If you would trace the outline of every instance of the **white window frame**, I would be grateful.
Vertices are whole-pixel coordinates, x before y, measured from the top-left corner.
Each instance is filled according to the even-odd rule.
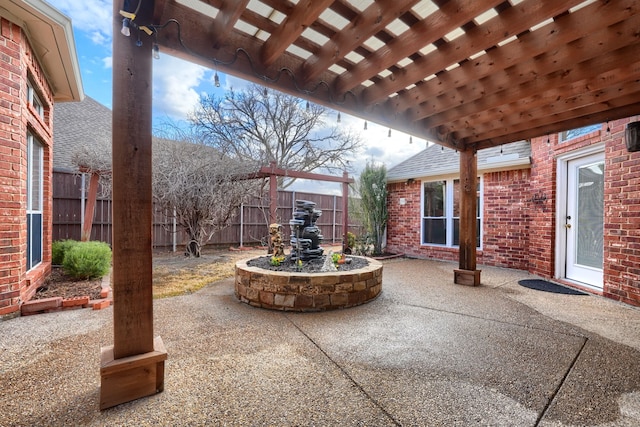
[[[31,231],[27,244],[27,270],[31,270],[42,262],[44,241],[43,240],[43,207],[44,201],[43,197],[44,177],[44,169],[43,165],[44,159],[44,146],[31,132],[27,132],[27,210],[27,227]],[[35,257],[32,251],[34,244],[33,229],[39,230],[39,239],[40,243],[39,252]],[[34,166],[32,161],[34,154],[34,149],[38,149],[38,171],[34,171]],[[36,196],[38,200],[34,200],[34,176],[38,181],[39,186]],[[35,229],[33,226],[38,217],[39,223]]]
[[[37,113],[39,117],[44,118],[44,105],[42,101],[36,92],[33,85],[29,79],[27,82],[27,98],[28,104],[32,106]]]
[[[458,248],[459,245],[453,245],[454,235],[454,219],[458,218],[453,216],[454,210],[454,181],[461,179],[458,177],[440,177],[438,178],[434,177],[433,179],[423,180],[421,187],[421,201],[420,242],[421,246],[443,247]],[[424,219],[426,219],[424,209],[425,200],[424,199],[424,183],[437,182],[439,181],[445,181],[445,204],[444,208],[445,212],[446,234],[446,244],[428,243],[424,242]],[[482,250],[483,234],[483,208],[484,202],[483,175],[478,178],[479,187],[478,208],[479,216],[475,218],[479,219],[479,239],[477,249]],[[440,218],[438,217],[428,217],[431,218]]]

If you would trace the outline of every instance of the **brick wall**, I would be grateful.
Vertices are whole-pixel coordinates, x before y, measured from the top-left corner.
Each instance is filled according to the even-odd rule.
[[[0,214],[2,218],[0,222],[0,316],[18,313],[20,302],[29,299],[43,282],[50,271],[51,216],[52,132],[52,94],[42,70],[21,28],[8,20],[0,18]],[[27,228],[26,224],[27,130],[34,134],[44,146],[43,229],[43,263],[30,271],[26,271]],[[27,84],[29,77],[45,108],[44,118],[39,117],[35,110],[27,104]]]
[[[566,142],[559,142],[557,133],[531,139],[532,164],[530,169],[484,173],[483,250],[478,252],[478,264],[522,269],[545,278],[553,278],[556,274],[556,223],[557,157],[602,142],[605,147],[604,243],[603,296],[640,307],[640,152],[630,153],[626,149],[624,136],[627,123],[640,120],[640,115],[603,124],[601,129]],[[389,251],[417,257],[458,261],[458,249],[420,245],[420,201],[421,182],[389,184],[389,217],[387,246]],[[399,204],[402,197],[407,202],[403,205]]]
[[[535,215],[536,203],[531,201],[532,197],[529,184],[530,176],[530,169],[495,172],[484,174],[483,245],[482,262],[486,264],[524,270],[528,269],[530,215]]]
[[[604,296],[640,307],[640,152],[628,153],[625,145],[624,132],[627,123],[640,120],[640,115],[627,119],[609,122],[610,132],[606,133],[605,160],[605,208],[604,253]]]

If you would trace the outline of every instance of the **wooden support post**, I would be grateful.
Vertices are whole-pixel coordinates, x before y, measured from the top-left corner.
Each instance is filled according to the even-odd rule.
[[[87,204],[85,210],[84,220],[81,237],[81,241],[89,241],[91,236],[92,225],[96,203],[98,186],[99,186],[99,174],[96,172],[92,172],[91,174],[89,187],[87,199]]]
[[[460,152],[460,214],[459,233],[460,237],[459,248],[459,269],[454,271],[454,282],[457,284],[476,286],[480,285],[480,270],[476,270],[477,225],[477,157],[473,149],[470,149]]]
[[[112,117],[113,217],[113,245],[114,345],[102,349],[100,405],[102,409],[162,391],[164,382],[164,361],[167,356],[161,339],[153,337],[152,264],[152,113],[152,39],[143,32],[131,29],[131,37],[125,37],[120,32],[122,22],[120,13],[121,2],[113,2],[113,113]],[[154,0],[142,1],[135,20],[146,23],[151,22],[154,9]],[[139,35],[143,46],[135,46]]]
[[[342,194],[342,213],[343,211],[342,220],[343,233],[342,246],[342,253],[344,253],[347,247],[348,219],[348,195],[349,191],[348,182],[348,173],[345,171],[343,171]]]
[[[269,207],[269,223],[272,224],[277,222],[277,177],[275,174],[271,174],[269,178],[269,198],[270,202]]]

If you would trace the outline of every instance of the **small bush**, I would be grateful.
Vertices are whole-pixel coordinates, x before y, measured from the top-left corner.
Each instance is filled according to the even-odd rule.
[[[69,249],[79,242],[72,240],[59,240],[61,241],[56,241],[52,243],[52,265],[62,265],[63,263],[65,254],[69,251]]]
[[[111,249],[106,243],[100,242],[76,242],[66,253],[63,262],[63,268],[65,273],[79,279],[85,279],[98,278],[104,276],[109,270],[111,262]]]

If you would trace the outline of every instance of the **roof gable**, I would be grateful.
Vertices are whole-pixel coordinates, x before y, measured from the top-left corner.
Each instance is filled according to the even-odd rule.
[[[436,145],[432,145],[421,152],[389,169],[387,173],[387,178],[389,182],[420,178],[432,177],[459,173],[459,154],[454,150]],[[515,169],[530,166],[531,145],[529,141],[520,141],[477,151],[478,171],[483,172]]]

